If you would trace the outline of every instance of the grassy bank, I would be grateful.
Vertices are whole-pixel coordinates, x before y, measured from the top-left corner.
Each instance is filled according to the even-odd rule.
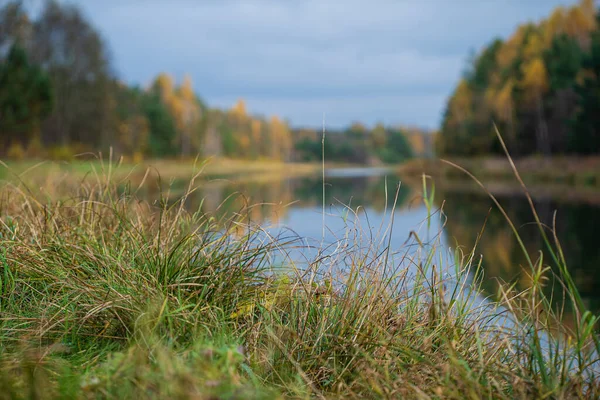
[[[0,199],[1,334],[0,339],[0,397],[7,398],[384,398],[592,398],[600,396],[600,384],[592,366],[598,363],[596,320],[581,309],[573,331],[560,325],[561,315],[540,289],[549,274],[544,262],[531,261],[532,288],[523,292],[503,291],[499,301],[482,303],[473,296],[481,277],[474,251],[455,252],[448,259],[435,257],[438,241],[425,244],[417,237],[403,250],[387,248],[385,239],[365,250],[349,240],[331,256],[314,259],[309,270],[296,269],[291,259],[276,269],[272,257],[284,258],[289,248],[302,243],[286,236],[267,240],[259,227],[242,225],[239,215],[217,220],[208,215],[187,212],[181,202],[153,206],[117,189],[110,177],[100,173],[76,180],[67,199],[54,200],[38,188],[9,184],[2,188]],[[579,307],[581,303],[563,264],[566,303]],[[439,267],[453,264],[456,280],[443,279]],[[334,260],[346,267],[343,275],[328,271]],[[430,195],[425,194],[425,204],[434,204]]]
[[[109,178],[112,182],[129,181],[135,183],[140,182],[144,179],[155,179],[159,176],[165,182],[176,180],[188,180],[196,174],[201,173],[200,178],[225,178],[233,176],[243,176],[248,180],[260,180],[279,179],[283,176],[301,176],[317,174],[321,167],[320,163],[287,163],[264,160],[237,160],[221,158],[211,158],[206,160],[192,159],[166,159],[148,160],[136,163],[120,160],[115,160],[111,162],[99,159],[74,161],[69,162],[32,160],[18,161],[8,161],[0,163],[0,179],[14,182],[19,181],[36,186],[45,185],[51,181],[56,182],[63,180],[72,181],[90,176],[97,178]]]
[[[529,157],[515,160],[515,164],[525,182],[529,184],[561,184],[571,186],[584,186],[600,188],[600,157]],[[508,159],[501,157],[484,157],[480,158],[472,158],[450,159],[449,161],[475,173],[483,182],[515,181],[513,172]],[[467,176],[453,166],[438,159],[424,160],[415,159],[404,164],[399,169],[401,174],[407,176],[420,176],[421,173],[425,173],[436,178],[440,181],[461,181],[468,180]]]

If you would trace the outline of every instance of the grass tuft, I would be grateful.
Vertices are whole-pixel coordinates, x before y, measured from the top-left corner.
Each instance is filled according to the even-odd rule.
[[[498,301],[480,298],[478,287],[484,278],[476,251],[451,253],[441,247],[440,235],[423,242],[415,232],[402,249],[394,249],[384,235],[391,235],[392,223],[366,249],[357,238],[361,234],[349,232],[331,251],[321,251],[307,272],[288,257],[301,243],[293,238],[266,236],[262,227],[245,225],[245,209],[222,220],[184,208],[186,197],[195,187],[193,178],[183,196],[172,200],[163,192],[155,205],[138,199],[133,191],[110,177],[111,169],[103,167],[84,179],[66,183],[68,196],[53,196],[20,183],[4,184],[0,198],[0,398],[240,398],[498,398],[599,398],[597,317],[583,310],[564,264],[560,269],[564,301],[579,309],[574,330],[561,325],[561,315],[542,289],[552,274],[544,259],[530,260],[531,287],[521,293],[504,287]],[[434,186],[423,179],[424,198],[432,218],[443,218],[443,209],[434,211]],[[552,262],[564,263],[559,247]],[[360,211],[346,208],[349,220]]]

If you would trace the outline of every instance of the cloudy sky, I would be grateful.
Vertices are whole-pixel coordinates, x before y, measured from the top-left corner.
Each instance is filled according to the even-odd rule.
[[[574,0],[247,0],[72,0],[82,6],[86,14],[101,31],[109,43],[117,71],[124,81],[145,85],[160,71],[168,72],[179,78],[189,72],[199,95],[212,106],[230,107],[240,96],[244,98],[250,111],[266,115],[277,114],[286,118],[295,126],[321,126],[324,113],[327,126],[338,127],[357,121],[372,124],[379,121],[389,124],[405,124],[433,128],[438,127],[445,102],[466,64],[470,51],[479,49],[496,36],[507,37],[519,23],[544,17],[556,6],[574,4]]]

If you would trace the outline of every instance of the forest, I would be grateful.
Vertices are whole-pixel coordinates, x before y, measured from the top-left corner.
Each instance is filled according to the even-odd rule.
[[[188,75],[179,82],[167,73],[162,73],[144,87],[131,86],[122,82],[114,71],[109,48],[100,34],[76,6],[48,0],[38,17],[32,19],[22,1],[12,1],[0,9],[0,156],[12,159],[35,158],[70,159],[79,154],[107,153],[111,149],[115,155],[137,162],[145,158],[201,157],[218,156],[248,160],[265,159],[285,161],[299,161],[321,159],[321,132],[313,129],[292,130],[289,122],[278,116],[267,117],[250,115],[242,98],[231,109],[223,110],[209,107],[194,90],[194,84]],[[415,144],[417,154],[424,153],[423,146],[427,140],[421,132],[411,131],[410,140],[401,130],[380,125],[370,130],[358,123],[343,132],[331,132],[324,155],[329,161],[384,163],[397,163],[413,155],[411,143]]]
[[[447,103],[440,133],[436,141],[436,150],[440,155],[461,156],[474,156],[496,154],[504,152],[495,132],[497,128],[511,153],[516,156],[540,155],[545,156],[564,154],[587,155],[600,153],[600,29],[600,17],[592,0],[582,0],[571,8],[557,7],[549,17],[536,23],[531,22],[520,25],[507,40],[495,39],[474,57]]]
[[[361,123],[355,122],[345,130],[327,130],[325,143],[321,141],[322,132],[306,128],[292,129],[296,161],[316,161],[321,159],[323,150],[327,160],[335,162],[344,162],[373,165],[382,163],[387,164],[397,164],[414,157],[430,157],[433,143],[433,135],[419,128],[405,127],[387,127],[380,123],[370,129]]]

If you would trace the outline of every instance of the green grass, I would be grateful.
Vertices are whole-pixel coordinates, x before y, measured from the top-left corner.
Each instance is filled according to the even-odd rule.
[[[532,287],[518,294],[508,287],[500,293],[500,301],[481,304],[472,296],[483,277],[475,250],[453,252],[453,258],[438,257],[438,242],[425,243],[415,235],[410,245],[417,253],[393,253],[386,238],[366,249],[353,242],[351,232],[334,257],[346,267],[344,275],[329,272],[330,258],[315,258],[311,272],[320,268],[321,276],[297,269],[289,259],[284,267],[275,268],[272,260],[299,243],[281,237],[265,241],[260,227],[243,225],[245,210],[222,220],[183,208],[186,194],[194,190],[193,179],[180,201],[149,205],[130,192],[119,190],[105,169],[73,181],[66,180],[60,200],[46,190],[19,184],[7,184],[0,190],[0,398],[191,398],[195,399],[302,398],[440,398],[461,399],[598,398],[600,383],[591,366],[598,365],[597,319],[584,311],[552,235],[545,239],[556,257],[552,260],[531,260]],[[561,316],[541,289],[549,277],[548,262],[559,263],[564,290],[564,303],[578,309],[574,330],[560,325]],[[442,277],[440,266],[454,264],[457,284]],[[433,191],[424,184],[424,198],[433,205]],[[444,214],[431,208],[431,219]]]

